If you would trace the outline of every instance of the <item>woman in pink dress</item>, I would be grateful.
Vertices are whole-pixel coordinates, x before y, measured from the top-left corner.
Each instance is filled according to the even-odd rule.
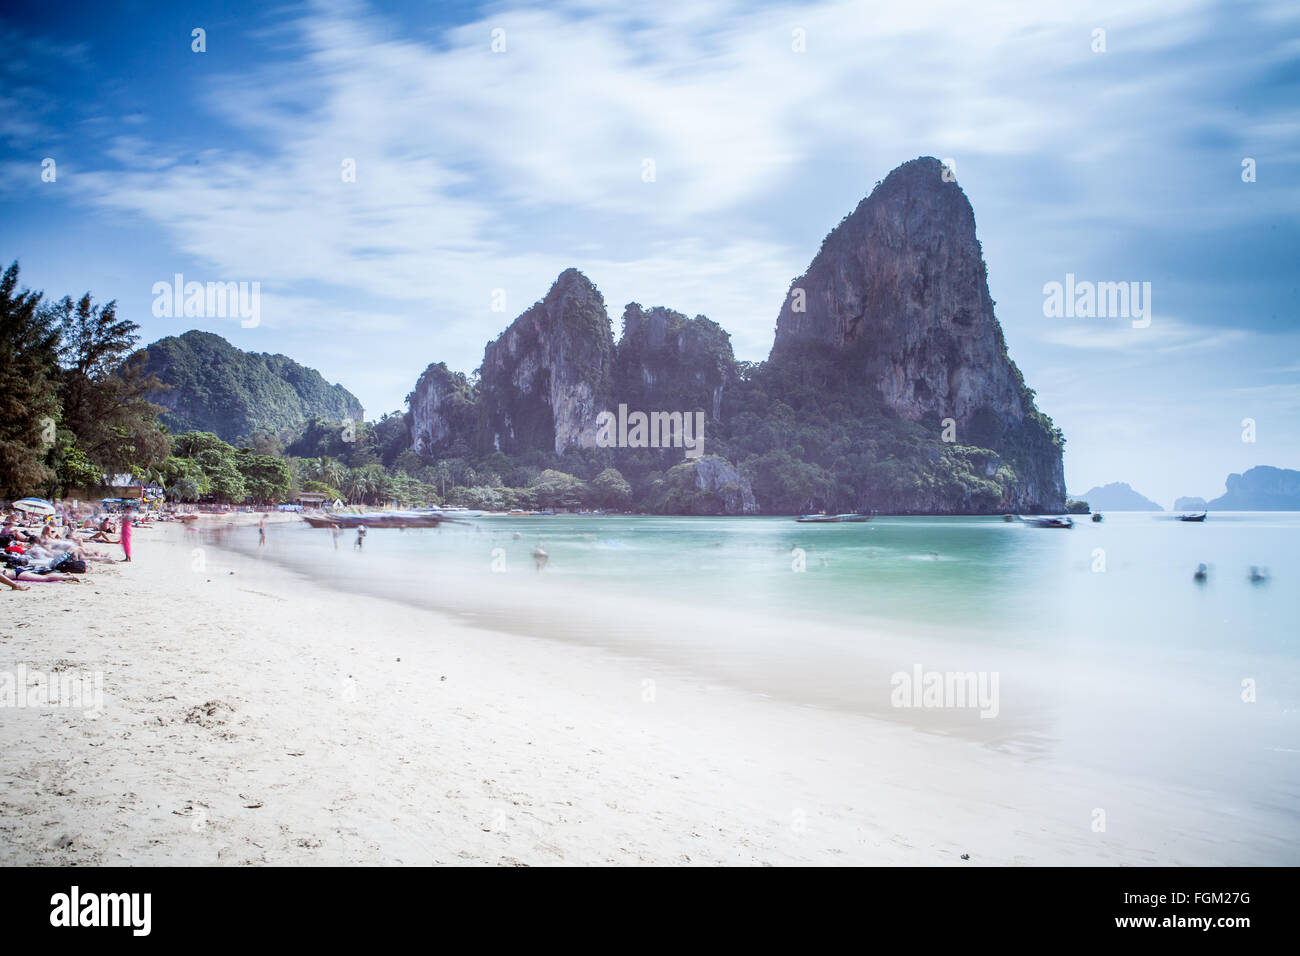
[[[132,523],[130,511],[124,514],[121,525],[120,540],[125,556],[124,561],[131,561],[131,541]]]

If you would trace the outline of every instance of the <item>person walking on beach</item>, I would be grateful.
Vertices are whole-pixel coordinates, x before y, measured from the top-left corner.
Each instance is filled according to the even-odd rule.
[[[333,543],[334,549],[338,550],[338,541],[340,534],[340,527],[335,523],[330,526],[331,535]]]
[[[128,562],[132,561],[131,550],[131,543],[132,525],[131,512],[128,510],[123,516],[121,524],[120,541],[125,555],[124,560]]]
[[[363,547],[364,539],[367,532],[366,528],[364,524],[359,524],[357,530],[357,537],[354,545],[354,549],[362,549]]]
[[[265,525],[266,514],[263,514],[259,521],[258,530],[259,528],[259,548],[264,547],[266,542]]]

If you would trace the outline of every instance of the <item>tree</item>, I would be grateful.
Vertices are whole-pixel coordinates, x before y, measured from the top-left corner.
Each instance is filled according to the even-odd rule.
[[[440,494],[446,496],[448,484],[453,481],[452,470],[450,463],[445,459],[439,461],[433,466],[434,476],[439,488]]]
[[[572,475],[552,469],[546,469],[535,479],[531,486],[539,505],[546,508],[577,508],[583,501],[588,491],[586,483]]]
[[[58,332],[53,319],[41,306],[41,292],[17,291],[19,268],[16,260],[0,279],[0,492],[9,497],[18,497],[43,486],[55,476],[45,459],[57,437],[60,409],[54,383],[57,376]]]
[[[47,457],[47,461],[54,471],[54,483],[48,490],[48,497],[55,498],[73,488],[95,488],[102,483],[101,473],[89,460],[76,441],[76,437],[69,429],[61,428],[57,431],[56,442]]]
[[[190,477],[182,477],[167,488],[167,499],[174,501],[197,502],[201,495],[201,491],[198,482]]]
[[[287,463],[282,459],[269,455],[241,451],[234,460],[234,464],[243,477],[248,496],[256,502],[266,504],[284,500],[288,496],[291,483],[290,471]]]
[[[200,495],[210,495],[220,501],[241,502],[248,494],[248,486],[236,463],[238,455],[233,447],[213,434],[206,432],[187,432],[176,437],[174,447],[178,455],[163,461],[163,472],[182,473],[194,480]],[[176,464],[177,459],[184,460],[183,466]]]
[[[616,468],[605,468],[592,482],[593,488],[597,495],[597,500],[602,507],[613,508],[622,508],[630,501],[632,494],[632,488]]]
[[[48,307],[49,318],[58,324],[61,336],[60,358],[63,366],[59,384],[66,426],[73,431],[86,456],[106,473],[128,472],[134,465],[145,469],[163,459],[169,451],[169,443],[157,424],[158,407],[147,400],[146,394],[162,386],[156,377],[143,374],[143,352],[128,360],[138,339],[136,323],[117,317],[115,300],[98,307],[87,292],[75,304],[69,296]]]

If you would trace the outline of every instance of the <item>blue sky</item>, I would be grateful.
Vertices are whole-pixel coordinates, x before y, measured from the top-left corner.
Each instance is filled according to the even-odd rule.
[[[473,370],[485,345],[571,265],[584,271],[604,293],[616,328],[627,301],[709,315],[730,331],[739,358],[764,359],[787,284],[805,269],[825,234],[894,166],[922,154],[950,159],[972,204],[1009,350],[1067,438],[1066,471],[1070,491],[1121,479],[1168,507],[1176,495],[1219,495],[1226,474],[1260,464],[1300,466],[1300,5],[1285,3],[729,3],[250,3],[16,5],[0,24],[0,259],[20,259],[25,283],[57,296],[90,291],[141,324],[145,343],[196,326],[221,334],[243,349],[286,353],[357,393],[371,417],[396,409],[428,362]],[[1042,286],[1069,273],[1086,280],[1151,282],[1152,325],[1136,330],[1123,318],[1045,318]],[[152,285],[180,272],[189,280],[261,282],[261,321],[154,318]],[[1255,419],[1257,442],[1241,442],[1243,418]],[[191,51],[193,28],[206,30],[206,53]],[[506,290],[506,312],[491,311],[493,289]],[[41,181],[44,158],[56,160],[57,180]],[[1256,161],[1256,182],[1241,181],[1245,157]],[[356,160],[356,182],[343,182],[342,160]],[[505,52],[492,52],[493,30],[504,30]],[[655,181],[643,182],[644,159],[654,159]]]

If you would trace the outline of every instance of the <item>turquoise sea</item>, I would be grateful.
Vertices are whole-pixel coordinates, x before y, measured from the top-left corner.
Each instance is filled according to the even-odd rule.
[[[433,530],[371,530],[362,549],[354,549],[355,531],[332,535],[299,523],[269,525],[267,546],[259,552],[255,527],[216,532],[212,543],[254,554],[348,591],[373,593],[447,612],[476,624],[548,640],[588,644],[702,679],[810,707],[838,709],[911,724],[924,732],[965,735],[987,746],[1195,791],[1236,806],[1253,805],[1287,819],[1294,848],[1300,804],[1300,514],[1218,512],[1201,525],[1145,514],[1109,514],[1103,523],[1078,522],[1073,530],[1047,530],[993,518],[878,517],[864,524],[805,525],[788,518],[709,518],[608,516],[486,517]],[[997,675],[998,714],[983,718],[975,708],[895,707],[895,675],[917,669]],[[1210,567],[1207,581],[1192,579],[1201,562]],[[533,552],[540,546],[548,556],[538,571]],[[1266,577],[1252,582],[1252,565]]]

